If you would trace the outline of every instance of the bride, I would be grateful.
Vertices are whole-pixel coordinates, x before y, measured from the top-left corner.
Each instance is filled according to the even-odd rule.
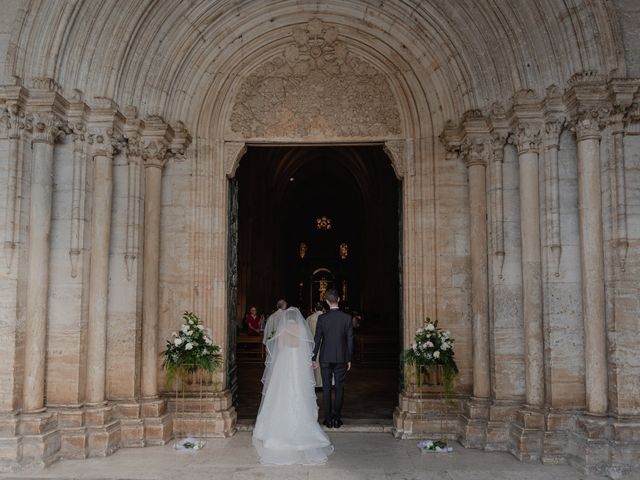
[[[325,463],[333,448],[329,439],[317,422],[318,410],[314,388],[315,382],[312,370],[311,360],[314,342],[307,323],[298,309],[293,306],[285,310],[279,310],[274,315],[274,334],[266,341],[267,355],[263,377],[263,386],[262,399],[253,433],[253,444],[257,451],[263,464],[318,464]]]

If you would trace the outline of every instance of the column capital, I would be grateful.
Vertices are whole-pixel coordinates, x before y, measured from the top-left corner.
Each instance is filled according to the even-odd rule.
[[[30,122],[30,118],[25,110],[28,94],[27,90],[19,86],[17,87],[4,87],[3,92],[4,100],[0,106],[0,125],[2,125],[8,138],[19,138],[23,130],[31,131],[32,127]]]
[[[444,129],[439,138],[445,148],[446,154],[446,159],[456,159],[460,158],[462,138],[461,128],[452,122],[447,122]]]
[[[32,141],[35,143],[46,143],[52,145],[70,131],[66,121],[61,120],[57,115],[52,112],[39,112],[34,114],[31,120],[33,127],[33,136]]]
[[[536,122],[520,122],[515,126],[515,131],[511,138],[511,140],[517,148],[519,156],[520,155],[531,152],[538,153],[541,139],[541,132],[540,125]]]
[[[478,137],[472,138],[466,137],[461,145],[461,155],[467,168],[478,165],[486,167],[488,161],[489,149],[486,148],[486,141],[482,138]]]
[[[140,151],[143,159],[145,167],[150,167],[163,169],[166,163],[170,151],[167,144],[157,140],[152,140],[143,143]]]
[[[149,167],[163,169],[171,151],[170,147],[175,136],[173,128],[168,124],[159,115],[155,115],[146,118],[144,122],[144,129],[142,133],[140,145],[140,152],[143,159],[145,167]]]
[[[88,131],[87,122],[90,110],[87,104],[83,102],[81,98],[82,96],[80,90],[74,90],[74,99],[70,102],[67,114],[68,126],[69,126],[74,143],[74,151],[83,152],[89,137]]]
[[[608,110],[604,108],[593,107],[585,111],[578,112],[572,119],[572,128],[576,134],[577,141],[589,139],[600,139],[601,136],[600,131],[605,127],[606,123],[605,121]]]
[[[491,133],[491,162],[498,162],[502,163],[504,159],[504,147],[507,143],[509,136],[508,131],[504,130],[500,130],[494,129]]]
[[[88,124],[88,141],[92,148],[92,152],[93,156],[104,156],[111,157],[124,148],[123,142],[122,129],[124,122],[124,117],[120,111],[118,106],[112,99],[105,97],[95,97],[92,102]]]
[[[545,122],[544,126],[543,139],[543,144],[545,149],[555,148],[557,149],[559,147],[560,137],[566,122],[564,118],[548,118]]]

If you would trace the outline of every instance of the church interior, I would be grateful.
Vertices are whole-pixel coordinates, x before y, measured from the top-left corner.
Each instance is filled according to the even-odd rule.
[[[349,376],[346,392],[346,415],[350,418],[391,419],[400,385],[401,318],[400,303],[400,222],[399,213],[400,184],[381,145],[365,146],[332,146],[289,147],[251,146],[242,159],[236,174],[238,194],[238,285],[236,318],[241,327],[236,346],[238,418],[255,418],[260,399],[264,348],[246,334],[246,325],[241,325],[250,307],[255,306],[259,315],[268,316],[275,308],[276,300],[283,298],[308,316],[328,288],[337,288],[341,298],[341,308],[356,317],[354,333],[354,367]]]

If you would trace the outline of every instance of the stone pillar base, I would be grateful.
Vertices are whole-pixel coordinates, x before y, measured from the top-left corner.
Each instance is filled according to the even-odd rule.
[[[46,412],[31,414],[22,414],[20,418],[19,427],[19,431],[22,454],[20,461],[21,464],[34,464],[43,466],[47,466],[58,460],[61,444],[60,432],[58,426],[58,419],[56,413],[45,411]]]
[[[522,462],[537,462],[541,460],[543,439],[545,427],[545,420],[544,411],[525,406],[523,409],[518,410],[515,421],[512,425],[510,434],[511,440],[509,451]]]
[[[148,400],[143,400],[141,404],[141,414],[143,419],[144,431],[144,439],[145,445],[164,445],[172,438],[173,432],[173,424],[171,414],[167,413],[167,402],[163,399],[152,399]]]
[[[133,401],[130,402],[124,401],[116,404],[114,412],[120,423],[120,439],[122,447],[145,447],[145,436],[144,420],[142,414],[142,408],[140,403]]]
[[[399,395],[399,405],[394,412],[392,433],[397,438],[406,439],[429,438],[441,438],[451,440],[458,440],[460,436],[460,428],[459,415],[461,408],[460,399],[452,399],[453,404],[448,404],[439,394],[423,394],[405,391]]]
[[[462,435],[461,442],[465,448],[484,448],[487,442],[487,432],[489,417],[489,412],[490,402],[486,399],[472,398],[463,403],[462,420]]]
[[[232,400],[232,394],[228,389],[223,392],[215,393],[206,392],[202,398],[200,396],[176,397],[169,399],[169,406],[173,416],[173,432],[176,437],[194,436],[203,438],[226,437],[233,435],[236,431],[237,415]]]
[[[510,443],[510,431],[511,425],[516,417],[518,409],[521,408],[521,404],[515,403],[511,401],[495,401],[489,408],[489,415],[486,428],[486,443],[483,448],[488,451],[508,451]]]
[[[19,436],[19,417],[15,414],[4,414],[0,416],[0,473],[16,471],[20,466],[22,459],[22,442]]]
[[[105,404],[100,406],[76,407],[66,407],[56,409],[61,440],[60,456],[67,459],[82,459],[90,457],[97,457],[110,455],[120,448],[120,422],[114,418],[113,406]]]
[[[610,462],[611,464],[612,449],[614,442],[611,442],[613,430],[612,423],[609,418],[602,416],[596,416],[584,414],[577,417],[575,427],[572,436],[572,440],[573,447],[568,458],[570,464],[585,473],[598,474],[602,475],[608,473]],[[640,452],[637,450],[640,445],[636,445],[636,456],[640,459]]]
[[[542,454],[541,461],[545,464],[567,464],[571,449],[571,441],[569,433],[575,429],[575,424],[576,416],[575,412],[561,411],[555,411],[551,410],[546,413],[545,418],[545,430],[543,434],[542,445]]]
[[[90,407],[86,409],[85,419],[87,427],[87,433],[88,453],[90,457],[97,456],[107,456],[111,454],[119,448],[121,439],[119,422],[113,418],[113,406],[109,405],[97,407]]]

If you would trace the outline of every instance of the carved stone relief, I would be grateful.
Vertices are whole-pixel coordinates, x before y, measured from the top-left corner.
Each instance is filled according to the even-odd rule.
[[[230,119],[231,131],[245,138],[288,137],[371,137],[396,136],[401,133],[400,117],[393,93],[385,76],[370,64],[352,53],[340,39],[337,30],[314,18],[306,25],[292,30],[292,41],[281,54],[261,65],[246,78],[239,89]]]

